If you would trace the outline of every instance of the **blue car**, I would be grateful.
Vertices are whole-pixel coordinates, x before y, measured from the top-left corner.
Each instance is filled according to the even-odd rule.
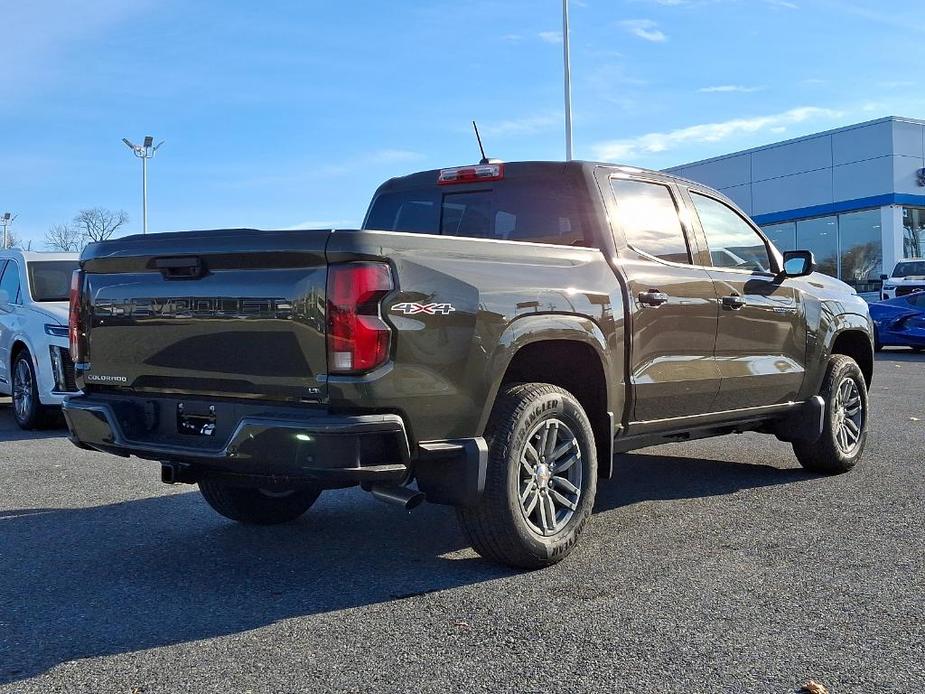
[[[915,351],[925,350],[925,292],[919,292],[871,304],[869,307],[871,316],[875,325],[875,348],[878,352],[883,346],[909,346]]]

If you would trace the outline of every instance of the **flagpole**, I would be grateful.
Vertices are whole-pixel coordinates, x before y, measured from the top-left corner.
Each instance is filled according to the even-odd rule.
[[[572,124],[571,101],[570,66],[569,25],[568,0],[563,0],[563,40],[564,62],[564,89],[565,111],[566,158],[566,161],[572,161]]]

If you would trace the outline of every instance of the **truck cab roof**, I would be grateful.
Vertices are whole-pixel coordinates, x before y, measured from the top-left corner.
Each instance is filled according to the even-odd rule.
[[[638,176],[653,180],[678,183],[703,188],[702,184],[664,172],[627,165],[586,160],[558,161],[546,161],[542,160],[505,162],[494,160],[490,162],[503,164],[504,179],[530,177],[543,175],[588,174],[599,168],[604,168],[633,177]],[[432,169],[392,178],[381,185],[379,190],[392,190],[436,184],[441,172],[453,167],[444,167],[439,169]],[[457,166],[477,166],[473,164]],[[468,185],[462,182],[457,185]]]

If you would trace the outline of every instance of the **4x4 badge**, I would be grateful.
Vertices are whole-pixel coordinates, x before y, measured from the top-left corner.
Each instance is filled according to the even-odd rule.
[[[391,307],[391,311],[411,315],[421,314],[432,315],[439,314],[446,315],[457,310],[449,303],[431,303],[425,304],[413,302],[404,302],[396,304]]]

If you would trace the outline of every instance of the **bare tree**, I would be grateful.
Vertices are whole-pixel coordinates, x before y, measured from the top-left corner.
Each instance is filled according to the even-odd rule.
[[[128,215],[124,210],[114,211],[105,208],[98,207],[80,210],[73,220],[73,224],[86,243],[106,240],[112,237],[118,229],[128,222]]]
[[[22,238],[12,229],[9,229],[7,233],[7,248],[14,248],[22,250],[31,250],[32,241],[27,241],[24,246]]]
[[[45,235],[45,243],[52,250],[64,252],[80,252],[86,244],[85,237],[79,228],[73,225],[63,224],[57,224],[50,227]]]

